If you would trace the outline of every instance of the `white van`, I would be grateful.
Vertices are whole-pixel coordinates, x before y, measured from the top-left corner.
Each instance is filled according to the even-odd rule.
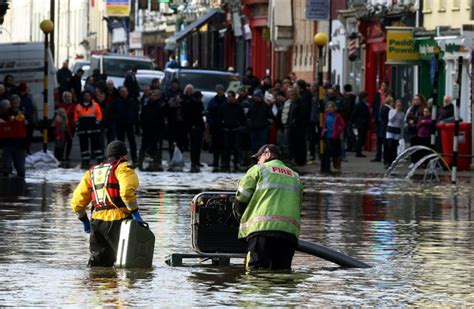
[[[4,43],[0,44],[0,80],[3,82],[5,75],[12,75],[17,85],[21,83],[26,83],[32,96],[33,102],[37,108],[38,114],[38,119],[42,119],[44,102],[43,95],[44,83],[44,44],[36,42],[26,43]],[[48,96],[48,118],[51,119],[54,114],[54,89],[58,87],[56,76],[56,70],[50,53],[49,52]]]
[[[101,74],[106,74],[108,79],[113,80],[116,87],[123,85],[124,80],[126,75],[130,70],[133,65],[139,70],[153,70],[154,66],[152,60],[146,57],[131,56],[116,54],[107,54],[103,55],[93,55],[91,59],[90,70],[91,75],[95,69],[99,69]]]

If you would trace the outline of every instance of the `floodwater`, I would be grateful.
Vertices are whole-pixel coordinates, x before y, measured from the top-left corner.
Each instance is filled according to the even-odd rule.
[[[43,172],[32,170],[25,182],[16,180],[0,180],[0,306],[143,306],[166,307],[215,306],[273,306],[286,307],[324,305],[347,305],[457,306],[473,306],[474,245],[473,196],[470,179],[461,180],[456,188],[447,183],[425,184],[417,181],[371,178],[318,178],[304,177],[305,191],[302,218],[302,239],[319,243],[347,254],[373,266],[369,269],[342,269],[332,263],[301,253],[295,255],[292,273],[272,273],[268,272],[246,273],[237,259],[231,267],[196,266],[172,267],[166,265],[165,259],[170,253],[192,253],[190,230],[190,201],[194,195],[204,190],[234,190],[240,174],[141,173],[139,198],[142,216],[149,224],[156,237],[153,270],[133,270],[106,268],[90,269],[86,267],[88,256],[88,235],[82,232],[82,226],[70,209],[69,202],[72,191],[83,174],[78,170],[55,169]]]

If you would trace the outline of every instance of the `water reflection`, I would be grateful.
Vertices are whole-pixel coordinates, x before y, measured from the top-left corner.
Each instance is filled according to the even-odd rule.
[[[89,269],[85,267],[88,257],[88,239],[68,205],[75,183],[72,175],[51,178],[33,175],[27,182],[15,180],[0,180],[0,227],[2,234],[0,245],[0,271],[3,275],[0,302],[1,306],[48,306],[52,305],[95,306],[154,306],[175,307],[204,306],[296,306],[329,305],[397,305],[401,303],[416,306],[473,306],[472,283],[474,253],[471,185],[468,181],[456,188],[447,183],[434,185],[392,180],[352,178],[303,178],[306,189],[302,209],[302,239],[317,242],[343,252],[374,266],[371,270],[356,269],[344,270],[329,262],[300,253],[295,254],[293,273],[245,273],[242,266],[220,268],[208,266],[173,268],[164,265],[165,255],[178,252],[184,253],[191,252],[190,221],[190,199],[202,189],[227,190],[234,188],[239,175],[226,174],[222,176],[204,173],[198,176],[183,174],[179,176],[165,173],[154,176],[140,175],[141,188],[139,198],[143,214],[156,236],[154,268],[148,271],[116,269]],[[82,173],[76,174],[78,182]]]

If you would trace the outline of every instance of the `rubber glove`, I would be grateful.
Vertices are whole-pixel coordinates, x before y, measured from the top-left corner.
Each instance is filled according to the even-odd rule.
[[[143,221],[143,220],[140,215],[138,210],[136,210],[131,213],[133,219],[137,221]]]
[[[86,214],[86,216],[85,216],[81,218],[78,219],[83,223],[84,232],[86,233],[90,233],[90,223],[89,219]]]

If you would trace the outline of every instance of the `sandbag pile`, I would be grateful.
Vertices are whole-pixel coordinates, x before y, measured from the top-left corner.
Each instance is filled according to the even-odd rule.
[[[25,162],[25,167],[31,169],[44,169],[57,168],[59,165],[59,161],[55,158],[53,153],[49,151],[46,152],[40,151],[38,152],[37,152],[27,156]]]

